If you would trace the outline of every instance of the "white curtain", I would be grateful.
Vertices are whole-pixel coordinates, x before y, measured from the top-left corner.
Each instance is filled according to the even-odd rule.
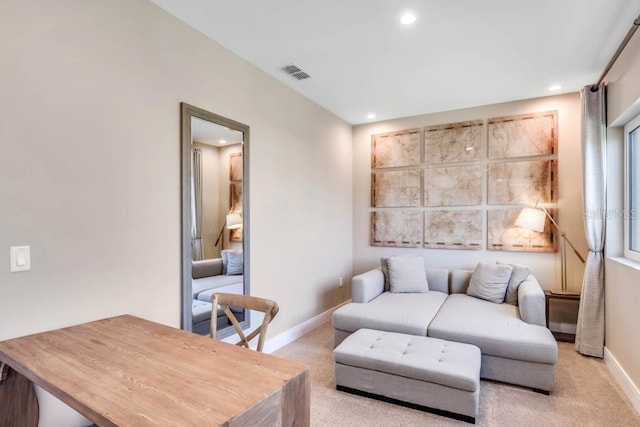
[[[191,245],[192,251],[192,261],[203,260],[202,229],[202,153],[200,149],[193,149],[192,167],[191,204],[191,233],[192,241]]]
[[[582,145],[583,167],[584,221],[589,252],[586,264],[578,316],[575,347],[578,352],[588,356],[603,357],[605,330],[604,303],[605,293],[604,266],[604,252],[606,208],[606,118],[605,87],[602,83],[596,91],[591,91],[591,86],[584,87],[581,92],[582,112]]]

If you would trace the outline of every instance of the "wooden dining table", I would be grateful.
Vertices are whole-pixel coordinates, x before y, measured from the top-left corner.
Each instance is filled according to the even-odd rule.
[[[308,426],[310,422],[310,382],[309,369],[306,365],[211,339],[129,315],[124,315],[0,342],[0,427],[36,427],[38,420],[38,405],[32,386],[37,384],[99,426]]]

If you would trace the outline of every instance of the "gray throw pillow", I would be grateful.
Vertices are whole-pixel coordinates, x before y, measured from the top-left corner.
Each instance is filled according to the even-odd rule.
[[[391,293],[409,293],[413,292],[422,293],[429,291],[423,258],[419,256],[397,256],[388,258],[390,289]]]
[[[388,264],[388,257],[385,257],[381,258],[381,270],[383,274],[384,278],[384,287],[383,291],[387,293],[390,289],[389,273]]]
[[[227,264],[226,275],[243,275],[243,256],[242,252],[228,252],[226,256],[227,258]]]
[[[509,264],[498,262],[496,263],[501,264],[509,265],[512,267],[512,271],[511,276],[509,280],[505,298],[505,302],[512,305],[518,305],[518,289],[521,283],[529,276],[530,272],[529,267],[521,264],[509,263]]]
[[[513,268],[509,265],[492,263],[486,263],[480,262],[472,274],[467,292],[467,295],[473,296],[482,299],[499,304],[504,302],[506,292]]]

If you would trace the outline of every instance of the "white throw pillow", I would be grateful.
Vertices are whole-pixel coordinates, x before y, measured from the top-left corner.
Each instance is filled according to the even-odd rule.
[[[506,264],[507,263],[496,262],[500,264],[510,265],[513,269],[509,280],[505,298],[505,302],[512,305],[518,305],[518,289],[521,283],[529,276],[530,272],[529,267],[521,264],[516,264],[512,263]]]
[[[422,293],[429,291],[423,258],[419,256],[395,256],[388,259],[390,290],[393,293],[409,293],[413,292]]]
[[[467,292],[467,295],[473,296],[482,299],[499,304],[504,302],[506,292],[513,268],[509,265],[492,263],[484,263],[480,262],[472,274]]]
[[[226,257],[227,261],[225,275],[243,275],[243,253],[240,251],[230,251],[226,253]]]

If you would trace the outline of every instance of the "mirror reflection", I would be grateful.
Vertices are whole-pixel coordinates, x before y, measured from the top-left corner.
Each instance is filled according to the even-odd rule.
[[[245,270],[244,205],[243,194],[245,161],[244,150],[248,127],[220,116],[183,104],[183,328],[206,336],[210,332],[212,313],[211,297],[215,293],[248,294]],[[219,338],[233,332],[229,320],[219,308],[214,315]],[[249,321],[243,309],[232,309],[236,318],[243,324]]]

